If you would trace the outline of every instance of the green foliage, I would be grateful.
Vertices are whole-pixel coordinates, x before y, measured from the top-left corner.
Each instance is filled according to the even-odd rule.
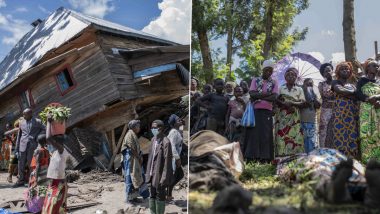
[[[214,78],[220,78],[225,79],[226,76],[228,72],[228,65],[226,64],[226,60],[224,57],[220,57],[222,56],[221,52],[221,48],[212,50],[211,54],[213,62],[213,66]],[[192,76],[197,78],[200,82],[198,88],[201,88],[206,82],[206,76],[204,72],[203,71],[203,67],[200,54],[198,53],[193,53],[192,55],[192,59],[191,68]],[[235,76],[232,72],[231,77],[234,81],[236,78]]]
[[[210,32],[214,30],[216,26],[218,19],[218,12],[219,4],[220,4],[218,0],[195,0],[193,1],[192,10],[192,29],[193,33],[194,33],[201,30],[205,30]]]
[[[67,120],[70,115],[71,109],[63,106],[61,107],[55,107],[47,106],[43,111],[39,113],[39,115],[43,123],[46,124],[47,122],[47,116],[49,113],[52,114],[53,120],[58,121],[63,121]]]
[[[270,164],[250,163],[245,165],[245,168],[239,179],[244,182],[252,179],[257,180],[263,179],[267,179],[272,180],[273,175],[275,175],[276,169],[274,165]]]
[[[275,12],[273,16],[273,25],[271,50],[268,57],[276,61],[282,58],[286,55],[289,54],[296,43],[304,39],[308,31],[308,27],[302,30],[296,29],[289,34],[289,30],[292,25],[295,16],[308,7],[309,3],[308,0],[292,0],[288,1],[275,1]],[[265,13],[266,3],[269,1],[260,1],[255,5],[259,8],[255,9],[253,15],[262,26],[258,27],[261,31],[255,35],[252,35],[247,42],[242,48],[241,52],[238,53],[239,57],[243,59],[240,63],[239,69],[237,72],[239,77],[246,80],[253,76],[259,76],[261,72],[261,63],[265,60],[262,56],[265,37],[264,23],[266,18]]]
[[[213,74],[205,70],[202,60],[200,42],[198,36],[199,34],[203,33],[207,34],[209,40],[214,40],[215,36],[216,27],[218,22],[218,16],[219,0],[194,0],[192,7],[192,32],[191,37],[192,43],[191,47],[192,59],[192,63],[191,67],[192,75],[202,82],[204,82]],[[212,64],[212,62],[209,63]]]

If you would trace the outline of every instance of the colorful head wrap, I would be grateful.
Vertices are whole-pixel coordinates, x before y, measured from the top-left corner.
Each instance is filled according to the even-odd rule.
[[[378,64],[376,60],[372,59],[367,59],[369,60],[366,60],[363,67],[364,67],[364,70],[366,74],[367,72],[368,66],[371,64]]]
[[[349,77],[351,77],[351,76],[353,73],[353,68],[351,62],[343,62],[339,63],[336,67],[335,72],[335,74],[338,79],[340,78],[339,73],[340,68],[345,65],[349,67],[350,73]]]

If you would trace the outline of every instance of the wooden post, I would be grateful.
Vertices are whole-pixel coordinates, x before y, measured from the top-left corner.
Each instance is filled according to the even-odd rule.
[[[106,131],[106,135],[109,147],[111,151],[112,152],[113,152],[113,148],[112,141],[111,131]]]
[[[127,124],[125,124],[121,135],[119,139],[118,140],[117,146],[116,147],[113,151],[113,152],[110,162],[108,166],[108,167],[109,172],[112,168],[114,160],[117,154],[120,149],[123,142],[123,140],[127,130]],[[114,133],[114,130],[112,132]],[[113,133],[113,138],[114,136],[114,135]]]
[[[115,131],[116,130],[112,129],[111,134],[111,140],[112,146],[112,150],[113,152],[116,148],[116,144],[115,141],[116,143],[115,135]]]
[[[377,41],[374,42],[375,48],[375,60],[379,60],[378,47]]]

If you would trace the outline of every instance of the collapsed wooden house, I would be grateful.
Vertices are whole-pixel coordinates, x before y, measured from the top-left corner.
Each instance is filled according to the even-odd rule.
[[[67,122],[68,131],[89,127],[107,138],[111,156],[116,156],[122,137],[126,133],[128,120],[139,118],[139,113],[144,112],[147,108],[172,101],[188,93],[189,65],[189,45],[182,45],[136,30],[97,18],[87,16],[65,8],[59,8],[43,21],[39,20],[33,23],[34,28],[20,40],[0,64],[0,128],[20,117],[23,109],[31,107],[36,117],[49,103],[58,102],[72,109],[71,116]],[[69,148],[74,156],[78,149]]]

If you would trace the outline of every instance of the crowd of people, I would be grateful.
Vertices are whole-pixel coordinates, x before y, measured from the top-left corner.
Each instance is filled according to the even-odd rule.
[[[3,154],[7,153],[7,160],[1,162],[9,166],[9,175],[7,179],[9,183],[13,183],[13,176],[17,175],[17,180],[12,188],[27,186],[26,206],[29,212],[47,214],[67,212],[66,198],[68,189],[65,175],[66,164],[69,154],[65,148],[65,142],[69,138],[64,134],[53,134],[52,129],[53,116],[48,114],[46,126],[40,119],[35,118],[31,109],[27,108],[23,112],[23,116],[15,122],[15,129],[9,122],[6,126],[2,147],[7,148],[1,150]],[[127,207],[146,201],[136,198],[140,195],[144,199],[149,198],[149,207],[152,214],[163,214],[165,210],[165,204],[173,201],[172,191],[174,186],[185,176],[181,164],[183,137],[183,129],[184,121],[173,113],[168,119],[170,130],[166,136],[167,129],[163,121],[157,119],[151,124],[152,144],[146,169],[143,163],[143,158],[138,138],[141,128],[141,121],[133,120],[128,123],[128,131],[124,137],[121,150],[123,170],[125,181],[126,201]]]
[[[28,211],[34,213],[64,213],[66,210],[66,202],[67,188],[65,175],[66,161],[68,157],[68,153],[63,145],[65,140],[65,135],[52,135],[51,130],[52,115],[48,115],[48,120],[46,125],[42,123],[40,119],[35,118],[31,109],[28,108],[23,111],[23,116],[15,121],[13,128],[11,123],[7,123],[3,143],[7,148],[6,152],[9,152],[7,161],[2,162],[9,164],[8,175],[7,181],[13,184],[13,176],[16,175],[17,180],[12,187],[16,188],[25,186],[28,187],[25,202]]]
[[[241,143],[242,152],[246,161],[271,162],[277,157],[287,156],[300,153],[309,153],[317,148],[330,148],[338,150],[346,156],[367,162],[371,157],[380,158],[380,148],[378,144],[380,137],[379,123],[380,115],[380,83],[378,79],[380,72],[378,62],[369,58],[363,65],[363,72],[355,76],[353,67],[350,62],[340,62],[335,69],[331,63],[323,63],[320,68],[320,74],[326,79],[318,84],[309,78],[303,79],[303,84],[299,84],[299,71],[294,67],[288,68],[284,74],[285,83],[281,85],[272,77],[275,63],[269,59],[263,62],[261,76],[252,78],[250,86],[243,80],[239,85],[234,82],[226,82],[222,79],[218,78],[214,80],[212,85],[204,84],[202,91],[198,90],[199,81],[193,77],[191,81],[191,134],[204,129],[212,130],[226,137],[231,141]],[[244,122],[249,117],[254,117],[254,125],[248,125]],[[249,108],[253,108],[253,114],[248,112]]]

